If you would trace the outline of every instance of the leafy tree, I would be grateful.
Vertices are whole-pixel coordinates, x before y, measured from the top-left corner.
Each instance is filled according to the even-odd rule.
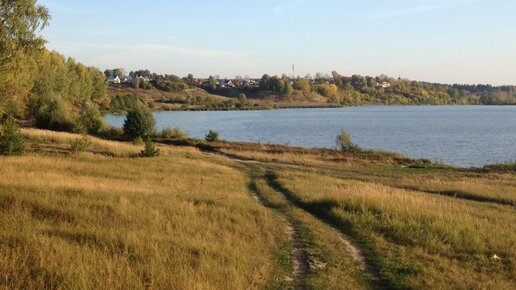
[[[334,84],[319,84],[315,86],[315,88],[319,94],[329,98],[335,97],[338,93],[338,89],[336,85]]]
[[[60,131],[73,131],[78,128],[74,114],[70,107],[70,105],[57,95],[53,96],[44,95],[42,96],[37,96],[31,99],[29,103],[29,111],[36,121],[36,126],[40,128],[49,129]]]
[[[211,76],[209,78],[209,85],[211,90],[215,90],[217,87],[217,79],[215,77]]]
[[[241,107],[244,107],[247,103],[247,98],[245,94],[244,93],[240,93],[238,97],[238,101]]]
[[[188,74],[188,76],[184,78],[183,79],[185,83],[189,86],[194,86],[195,84],[195,79],[193,75],[194,74]]]
[[[208,142],[215,142],[219,141],[219,133],[215,131],[211,130],[210,129],[208,133],[205,137],[205,140]]]
[[[264,74],[261,79],[259,83],[259,88],[262,90],[270,90],[270,82],[271,78],[268,74]]]
[[[24,140],[18,127],[15,122],[15,120],[10,116],[4,123],[2,129],[0,133],[0,154],[5,155],[13,156],[14,155],[21,155],[25,152]]]
[[[137,106],[128,112],[126,119],[123,126],[124,133],[128,136],[134,139],[138,137],[147,137],[154,133],[155,123],[152,113],[148,110],[141,106]]]
[[[337,148],[342,151],[344,152],[348,152],[352,153],[355,152],[359,152],[361,151],[360,147],[352,142],[351,137],[347,131],[343,130],[342,130],[340,134],[338,135],[336,140]]]
[[[92,105],[89,101],[85,101],[82,106],[82,110],[79,117],[79,125],[83,131],[89,134],[97,134],[101,130],[104,125],[104,121],[97,106]]]
[[[0,5],[0,95],[4,95],[8,86],[19,77],[19,73],[25,67],[19,64],[24,61],[28,55],[36,52],[44,46],[44,39],[38,35],[38,32],[46,26],[50,17],[47,10],[44,6],[36,4],[36,0],[19,0],[15,1],[1,0]]]
[[[114,72],[114,70],[108,69],[106,69],[103,73],[106,78],[109,78]]]
[[[311,83],[309,79],[305,78],[300,78],[298,77],[294,82],[294,88],[303,92],[304,93],[309,93],[311,90]]]

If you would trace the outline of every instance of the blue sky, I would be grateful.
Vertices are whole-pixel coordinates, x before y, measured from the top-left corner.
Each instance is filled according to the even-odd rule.
[[[296,74],[302,75],[335,70],[344,75],[358,74],[371,75],[385,74],[419,80],[448,83],[465,83],[516,84],[516,0],[279,0],[241,1],[233,0],[207,1],[196,0],[186,1],[120,1],[90,0],[86,1],[40,0],[39,3],[48,7],[52,16],[51,24],[43,32],[49,47],[89,65],[93,65],[101,69],[119,67],[129,70],[144,68],[160,73],[176,74],[182,76],[191,73],[201,78],[215,73],[223,77],[232,77],[236,75],[259,77],[265,73],[274,74],[290,73],[292,64],[296,66]]]

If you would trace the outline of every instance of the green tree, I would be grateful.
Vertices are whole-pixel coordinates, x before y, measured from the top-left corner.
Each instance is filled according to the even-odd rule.
[[[91,102],[85,101],[82,106],[82,110],[79,116],[79,125],[81,129],[89,134],[97,134],[104,126],[104,121],[97,106],[94,106]]]
[[[295,80],[294,84],[294,88],[303,92],[304,93],[309,93],[311,90],[311,84],[309,79],[305,78],[299,78],[299,77]]]
[[[14,155],[22,155],[25,149],[23,136],[22,136],[20,131],[15,121],[11,116],[4,123],[2,129],[0,133],[0,154],[5,155],[13,156]]]
[[[147,137],[146,142],[145,140],[145,145],[144,149],[140,152],[139,156],[142,157],[155,157],[159,156],[160,152],[159,148],[156,148],[156,147],[153,143],[150,137]]]
[[[217,80],[214,76],[210,76],[209,79],[209,86],[211,90],[215,90],[217,87]]]
[[[336,144],[338,149],[344,152],[351,152],[349,153],[356,152],[360,152],[361,150],[359,146],[353,143],[351,137],[347,131],[343,130],[342,130],[340,134],[337,136],[336,140]]]
[[[0,106],[10,99],[15,95],[27,94],[31,81],[31,73],[35,63],[34,57],[44,45],[44,40],[38,34],[47,24],[50,17],[46,8],[36,4],[36,0],[19,0],[15,1],[1,0],[0,3]]]
[[[155,122],[152,113],[148,110],[140,106],[137,106],[128,112],[126,119],[123,126],[124,134],[134,139],[138,137],[147,137],[154,133],[155,127]]]
[[[208,133],[205,137],[205,140],[208,142],[215,142],[219,141],[219,133],[215,131],[211,130],[210,129]]]
[[[238,100],[240,107],[244,107],[247,103],[247,97],[244,93],[240,93],[238,97]]]

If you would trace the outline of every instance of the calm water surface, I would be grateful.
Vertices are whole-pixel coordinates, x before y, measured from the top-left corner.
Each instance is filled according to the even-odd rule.
[[[283,144],[306,147],[334,147],[336,137],[343,128],[350,133],[354,142],[365,148],[399,152],[415,158],[423,158],[468,167],[516,160],[516,106],[380,106],[378,107],[359,107],[328,109],[294,109],[258,111],[156,112],[155,116],[158,128],[173,127],[181,128],[192,136],[202,138],[211,129],[218,131],[221,138],[234,141],[244,141]],[[125,116],[107,115],[106,119],[109,124],[115,126],[122,126]]]

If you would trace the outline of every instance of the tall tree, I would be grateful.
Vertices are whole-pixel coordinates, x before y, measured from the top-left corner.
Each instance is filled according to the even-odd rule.
[[[44,6],[36,4],[36,0],[0,0],[0,76],[0,100],[10,93],[9,87],[14,85],[19,73],[25,67],[19,64],[26,60],[27,56],[43,48],[45,40],[37,33],[46,26],[50,17],[48,11]]]

